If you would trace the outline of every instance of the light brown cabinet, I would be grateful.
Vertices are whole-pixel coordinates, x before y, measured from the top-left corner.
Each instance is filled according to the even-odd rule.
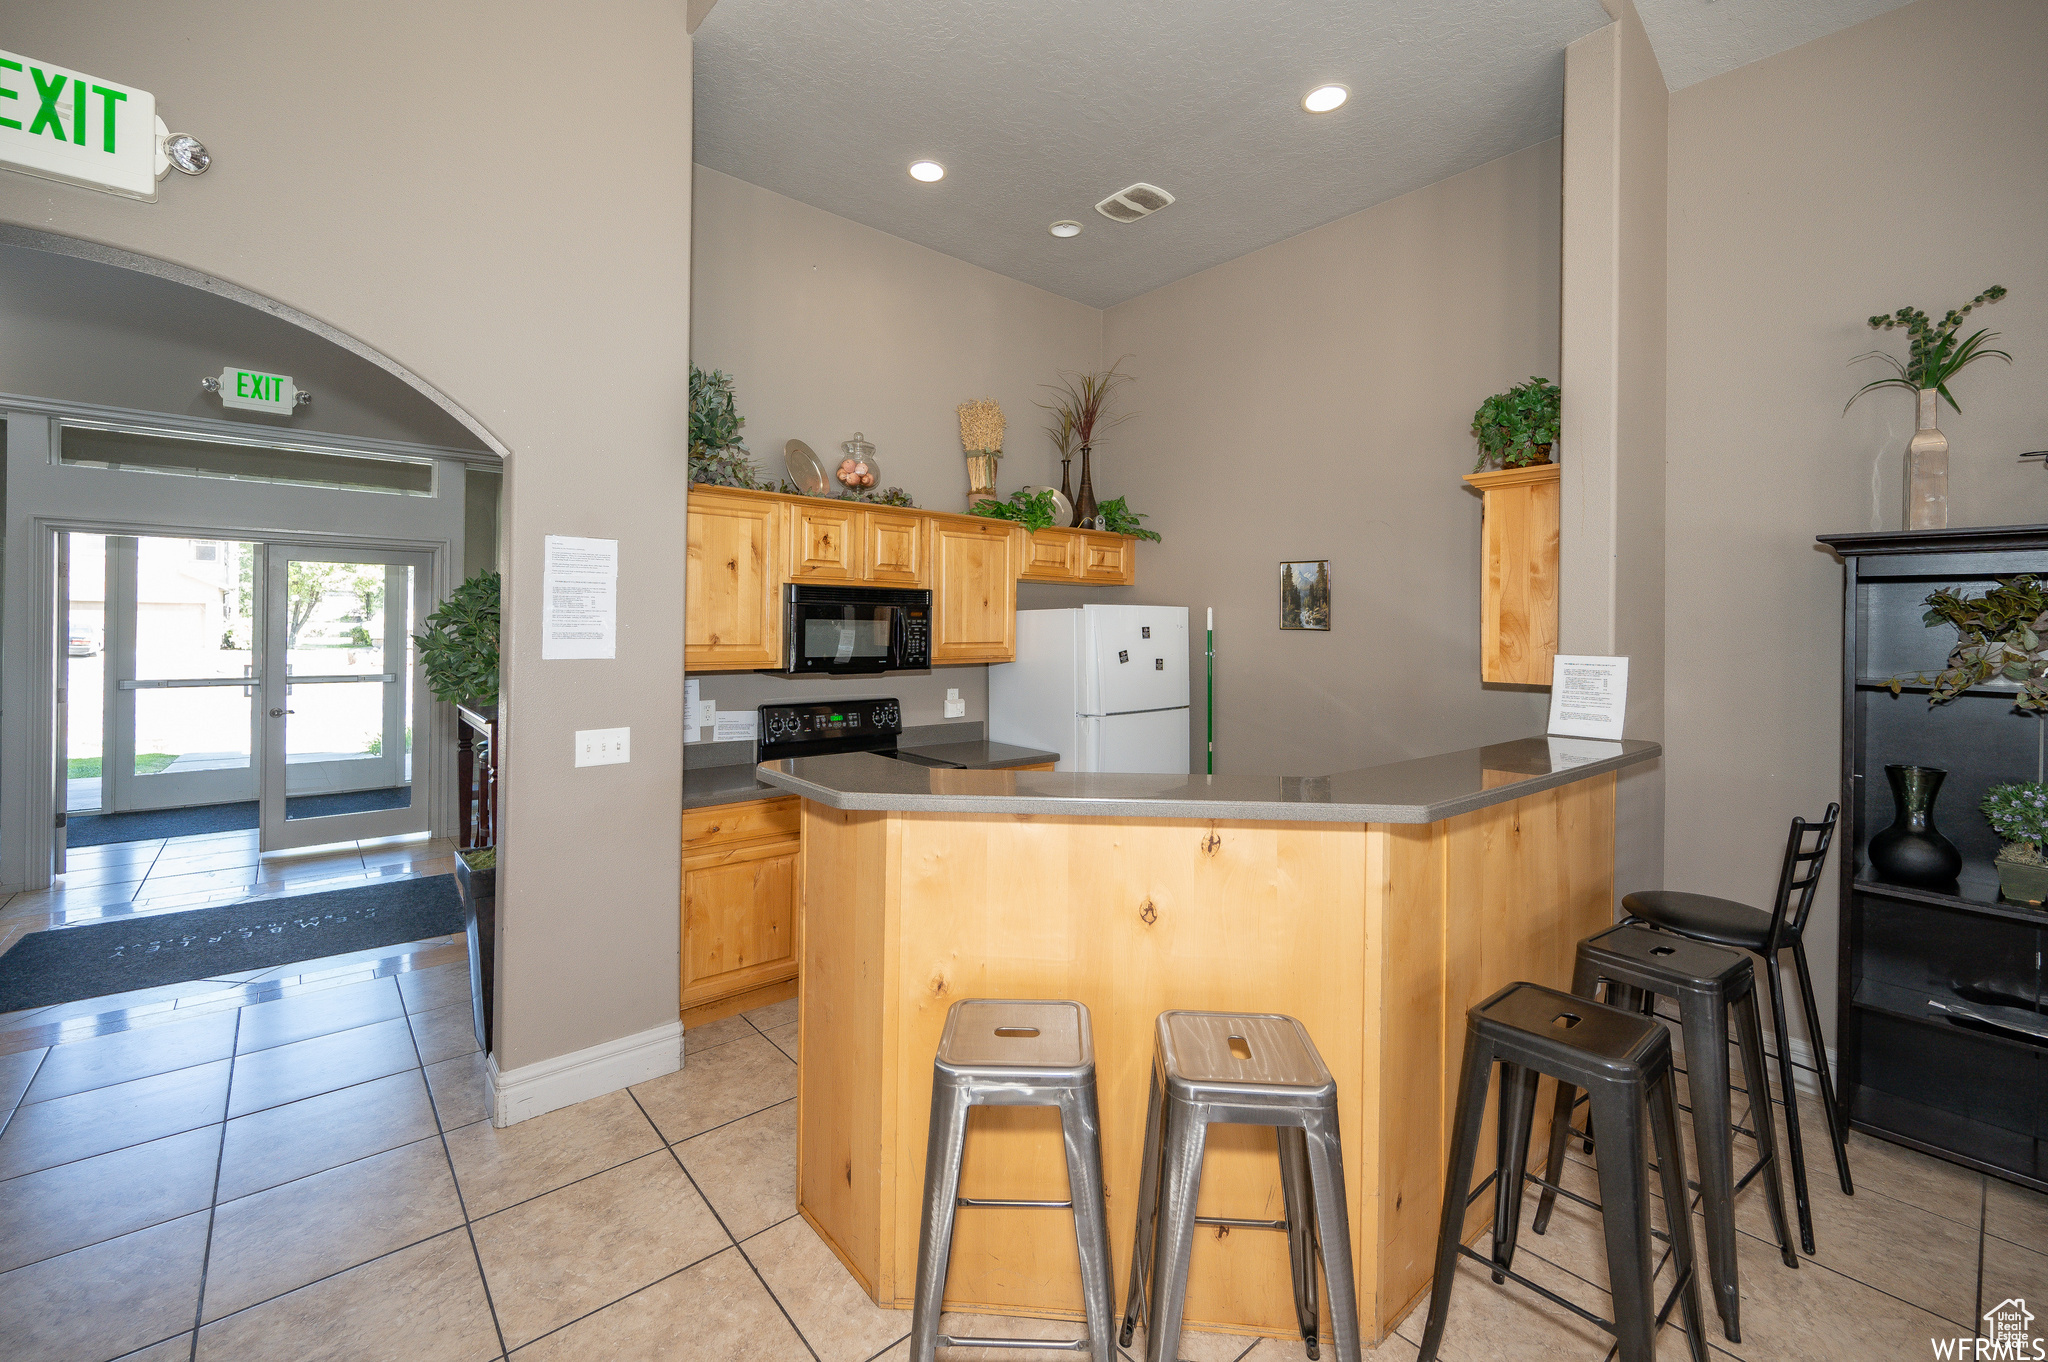
[[[921,587],[926,585],[928,517],[918,512],[870,510],[863,514],[862,521],[866,580],[883,585]]]
[[[818,500],[793,501],[785,510],[790,522],[788,579],[792,581],[859,581],[862,576],[862,514],[852,504]]]
[[[1552,679],[1552,662],[1557,650],[1560,488],[1557,464],[1467,474],[1464,480],[1483,493],[1482,518],[1481,676],[1483,682],[1548,686]]]
[[[930,659],[934,665],[1010,661],[1015,656],[1016,591],[1024,534],[1010,523],[976,517],[944,515],[931,517],[931,543],[934,625]]]
[[[796,928],[801,845],[799,800],[787,796],[684,812],[683,821],[684,853],[681,908],[681,1010],[707,1020],[710,1005],[796,978],[797,970]]]
[[[1119,534],[1067,528],[1053,528],[1034,532],[1026,538],[1021,580],[1033,582],[1108,585],[1130,585],[1135,579],[1135,541]]]
[[[782,620],[777,598],[782,575],[780,568],[782,505],[777,501],[731,490],[693,487],[687,511],[687,564],[685,588],[686,670],[692,672],[772,667],[780,660]]]

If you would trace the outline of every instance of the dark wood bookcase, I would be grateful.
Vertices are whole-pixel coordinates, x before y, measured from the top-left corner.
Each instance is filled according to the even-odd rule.
[[[1980,590],[2019,572],[2048,575],[2048,525],[1822,535],[1845,565],[1841,773],[1843,821],[1838,834],[1841,914],[1838,1031],[1838,1100],[1856,1129],[2039,1189],[2048,1189],[2048,1000],[2043,978],[2048,912],[2001,899],[1993,861],[2000,843],[1976,807],[1991,785],[2042,778],[2044,722],[2014,705],[2015,684],[1991,684],[1935,707],[1913,677],[1938,672],[1956,637],[1951,627],[1924,625],[1925,596],[1943,585]],[[1889,764],[1933,765],[1949,772],[1934,810],[1935,825],[1962,851],[1965,867],[1953,888],[1935,891],[1881,883],[1869,865],[1865,847],[1896,814],[1883,767]]]

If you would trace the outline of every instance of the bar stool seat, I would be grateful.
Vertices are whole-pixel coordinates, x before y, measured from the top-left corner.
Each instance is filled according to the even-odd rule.
[[[1128,1346],[1140,1321],[1148,1323],[1147,1362],[1174,1362],[1178,1358],[1194,1234],[1198,1225],[1275,1230],[1287,1233],[1297,1315],[1309,1359],[1320,1358],[1317,1257],[1328,1281],[1334,1349],[1339,1362],[1361,1362],[1360,1340],[1337,1114],[1337,1085],[1300,1022],[1284,1015],[1169,1011],[1157,1020],[1131,1277],[1120,1340]],[[1197,1216],[1207,1126],[1215,1123],[1275,1126],[1286,1219],[1277,1221]]]
[[[1487,1264],[1496,1283],[1510,1279],[1615,1335],[1621,1362],[1654,1362],[1658,1330],[1675,1304],[1682,1305],[1692,1362],[1707,1360],[1693,1252],[1682,1144],[1678,1136],[1670,1037],[1661,1024],[1641,1015],[1531,983],[1516,983],[1469,1010],[1462,1076],[1448,1165],[1429,1313],[1419,1353],[1421,1362],[1437,1362],[1460,1256]],[[1588,1090],[1598,1156],[1599,1201],[1615,1319],[1605,1320],[1512,1270],[1525,1184],[1556,1185],[1525,1171],[1538,1079],[1543,1073]],[[1472,1191],[1472,1177],[1495,1064],[1502,1068],[1496,1171]],[[1467,1207],[1491,1185],[1496,1195],[1491,1258],[1462,1243]],[[1653,1142],[1670,1232],[1658,1237],[1651,1226],[1646,1143]],[[1660,1309],[1654,1302],[1653,1241],[1667,1239],[1677,1279]],[[1644,1140],[1643,1116],[1647,1107],[1652,1142]]]
[[[1783,1262],[1796,1269],[1780,1179],[1751,957],[1644,926],[1623,924],[1586,938],[1577,947],[1573,993],[1595,999],[1604,983],[1609,1003],[1648,1014],[1657,997],[1672,997],[1678,1005],[1687,1061],[1701,1196],[1705,1216],[1709,1273],[1726,1336],[1740,1342],[1740,1299],[1734,1195],[1760,1175]],[[1733,1119],[1728,1054],[1730,1013],[1735,1017],[1754,1129],[1740,1132],[1756,1139],[1760,1159],[1738,1180],[1733,1174]],[[1531,1229],[1545,1233],[1561,1176],[1575,1091],[1569,1080],[1559,1079],[1544,1188]]]
[[[1086,1352],[1094,1362],[1115,1362],[1114,1319],[1092,1035],[1087,1007],[1074,1001],[981,999],[956,1002],[949,1010],[935,1060],[911,1348],[912,1362],[934,1362],[938,1347],[971,1347]],[[1075,1341],[945,1336],[938,1333],[957,1210],[964,1208],[1072,1209],[1087,1321],[1087,1337]],[[968,1115],[975,1105],[1056,1106],[1060,1111],[1070,1195],[1064,1200],[1004,1200],[959,1197]]]
[[[1772,914],[1732,900],[1680,891],[1659,890],[1629,894],[1624,901],[1625,911],[1635,918],[1655,923],[1690,939],[1762,953],[1771,934]],[[1788,946],[1799,937],[1788,922],[1781,944]]]

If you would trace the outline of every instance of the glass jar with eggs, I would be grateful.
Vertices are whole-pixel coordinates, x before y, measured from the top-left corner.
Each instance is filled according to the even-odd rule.
[[[852,439],[841,444],[845,456],[835,472],[836,479],[849,491],[858,493],[872,489],[877,485],[879,467],[875,457],[875,446],[864,439],[863,434],[857,431]]]

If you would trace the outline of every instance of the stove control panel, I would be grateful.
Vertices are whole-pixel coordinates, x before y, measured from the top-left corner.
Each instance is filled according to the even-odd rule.
[[[772,749],[785,749],[829,742],[838,750],[856,750],[868,739],[876,749],[891,747],[902,726],[898,701],[890,698],[815,703],[762,705],[758,712],[758,747],[764,753]]]

